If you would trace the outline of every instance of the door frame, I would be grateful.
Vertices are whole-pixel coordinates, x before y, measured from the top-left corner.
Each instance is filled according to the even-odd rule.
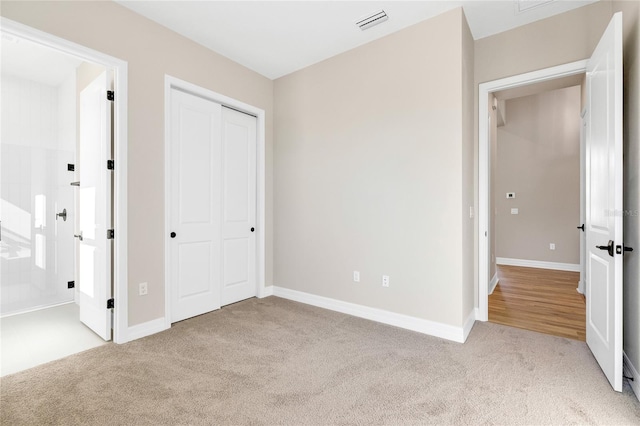
[[[127,163],[128,141],[127,132],[128,66],[127,62],[106,54],[0,16],[0,29],[2,33],[9,34],[75,57],[104,66],[105,68],[113,70],[115,98],[114,105],[114,128],[113,135],[115,168],[113,172],[114,176],[113,219],[116,235],[114,239],[113,274],[114,285],[113,292],[114,303],[113,318],[113,333],[112,340],[116,343],[125,343],[130,340],[128,330],[128,290],[127,286],[128,278],[127,245],[128,238],[127,225]]]
[[[488,321],[488,303],[490,250],[489,237],[490,215],[489,206],[490,146],[488,134],[489,129],[487,118],[489,114],[488,107],[489,94],[498,91],[573,75],[586,73],[587,59],[534,71],[479,84],[478,99],[478,170],[479,174],[478,179],[478,270],[477,285],[478,303],[476,319],[480,321]]]
[[[165,176],[164,189],[165,200],[164,225],[165,245],[164,249],[165,261],[165,328],[171,328],[171,298],[169,234],[171,225],[169,222],[171,201],[170,197],[171,171],[171,161],[170,150],[171,146],[170,123],[171,89],[176,89],[220,104],[256,117],[257,121],[256,144],[256,216],[257,220],[256,263],[256,294],[259,299],[268,296],[265,290],[265,276],[266,218],[265,214],[266,210],[265,184],[266,164],[265,132],[266,124],[264,110],[175,77],[165,74],[164,91],[165,125],[164,156],[164,172]]]

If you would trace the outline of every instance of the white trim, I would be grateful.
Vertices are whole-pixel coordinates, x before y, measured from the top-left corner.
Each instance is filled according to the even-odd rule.
[[[457,327],[378,309],[307,293],[275,286],[273,286],[273,295],[279,297],[314,306],[358,317],[437,337],[461,343],[463,344],[473,324],[472,320],[468,319],[463,327]],[[469,318],[475,317],[472,313]]]
[[[170,135],[169,131],[170,121],[170,93],[172,88],[189,93],[255,116],[257,120],[257,138],[256,163],[257,195],[256,211],[257,215],[256,268],[256,297],[265,297],[266,231],[266,197],[265,193],[266,183],[266,128],[265,111],[261,109],[221,94],[169,75],[165,74],[164,90],[165,126],[164,154],[165,161],[164,168],[165,180],[164,184],[165,202],[164,220],[165,238],[165,324],[168,329],[171,325],[171,295],[169,265],[169,246],[167,242],[170,231],[169,215],[170,209],[169,191],[170,185]]]
[[[129,341],[134,340],[148,336],[154,334],[161,332],[167,329],[166,324],[165,318],[160,318],[143,323],[129,327],[128,331],[128,335]]]
[[[126,343],[128,334],[128,261],[127,242],[128,238],[127,223],[127,190],[128,114],[127,110],[128,90],[128,67],[127,62],[86,47],[35,29],[0,16],[0,28],[3,32],[47,47],[54,50],[77,57],[86,61],[96,63],[113,70],[115,98],[114,106],[115,124],[114,134],[115,152],[115,162],[116,166],[114,172],[115,189],[114,207],[114,227],[116,234],[114,241],[115,254],[114,259],[114,291],[113,295],[115,302],[113,332],[113,342],[118,343]]]
[[[476,315],[476,311],[474,308],[469,314],[463,326],[463,338],[462,342],[464,343],[468,337],[475,323]]]
[[[492,294],[494,291],[496,287],[499,282],[499,277],[498,279],[497,271],[492,278],[492,279],[489,285],[489,294]]]
[[[637,370],[628,357],[627,355],[623,350],[623,374],[633,379],[634,380],[627,380],[637,398],[640,402],[640,375]]]
[[[30,313],[52,308],[75,303],[75,300],[67,301],[48,305],[44,305],[31,308],[24,310],[16,311],[5,314],[0,315],[0,319],[6,318],[18,315]]]
[[[489,129],[487,117],[489,116],[488,107],[488,94],[498,91],[586,72],[587,59],[575,62],[526,73],[480,84],[478,94],[478,121],[479,129],[478,136],[479,140],[478,163],[479,176],[478,181],[479,206],[478,213],[478,306],[479,314],[477,319],[481,321],[488,321],[489,255],[489,219],[490,215],[489,208],[489,151],[490,147],[488,133]]]
[[[274,286],[272,285],[270,286],[266,286],[261,293],[259,293],[257,297],[259,298],[263,298],[271,296],[274,294]]]
[[[525,259],[520,259],[508,258],[496,257],[496,264],[500,265],[524,267],[554,270],[576,272],[580,272],[580,264],[574,264],[553,262],[529,260]]]

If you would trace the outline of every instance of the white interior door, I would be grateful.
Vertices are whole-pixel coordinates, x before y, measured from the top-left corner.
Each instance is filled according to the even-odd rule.
[[[256,296],[257,292],[256,283],[256,135],[257,119],[254,117],[223,106],[222,111],[223,185],[222,247],[223,255],[223,275],[221,305],[225,305]]]
[[[221,105],[187,93],[172,89],[170,111],[170,203],[169,267],[171,294],[171,323],[220,308],[220,285],[222,274],[220,258],[220,225],[221,203],[220,185],[221,155]]]
[[[586,271],[587,275],[586,290],[586,333],[587,343],[615,391],[622,391],[622,286],[623,238],[622,145],[622,14],[617,12],[612,19],[588,63],[587,78],[589,122],[587,127],[586,148]]]
[[[107,160],[111,158],[111,105],[107,98],[109,79],[105,71],[80,93],[79,110],[80,143],[79,150],[79,172],[80,184],[78,194],[79,201],[78,224],[79,244],[78,248],[79,276],[79,298],[80,320],[105,340],[111,340],[111,310],[107,308],[107,301],[111,296],[112,240],[107,238],[107,230],[111,228],[111,202],[112,190],[111,173],[107,168]]]

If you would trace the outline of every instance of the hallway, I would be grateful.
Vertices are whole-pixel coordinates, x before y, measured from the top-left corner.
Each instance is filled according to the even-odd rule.
[[[563,337],[585,341],[585,297],[576,291],[579,276],[579,272],[572,272],[532,268],[498,265],[497,270],[499,282],[494,291],[489,297],[489,321],[496,323]]]

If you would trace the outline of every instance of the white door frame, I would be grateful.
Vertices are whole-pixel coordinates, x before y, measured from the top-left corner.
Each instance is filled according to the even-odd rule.
[[[266,221],[265,216],[266,207],[265,188],[265,111],[261,109],[229,97],[169,75],[165,75],[165,138],[164,145],[165,167],[164,171],[165,177],[165,210],[164,214],[165,248],[165,328],[171,328],[171,292],[169,262],[169,235],[171,231],[169,222],[170,202],[169,196],[171,171],[170,150],[170,100],[171,90],[175,89],[201,97],[242,112],[252,115],[257,117],[256,176],[257,180],[256,195],[257,199],[256,208],[257,227],[256,256],[256,293],[259,298],[266,297],[265,286],[265,242],[266,232],[265,225]]]
[[[489,94],[498,91],[582,73],[586,73],[587,59],[574,62],[479,84],[478,109],[479,140],[478,163],[479,172],[478,187],[478,200],[479,204],[478,213],[478,309],[476,319],[482,321],[488,321],[488,300],[490,253],[489,236],[488,236],[490,220],[489,203],[489,163],[490,147],[488,135],[488,104]]]
[[[57,51],[77,57],[85,61],[101,65],[114,71],[114,90],[115,94],[114,111],[114,148],[115,153],[114,186],[114,213],[113,218],[115,232],[113,266],[114,288],[113,296],[115,305],[113,323],[113,342],[118,343],[125,343],[129,341],[128,324],[128,292],[127,288],[128,276],[127,253],[127,155],[128,148],[127,129],[127,74],[127,62],[81,45],[44,32],[0,16],[0,29],[3,34],[9,34],[47,47]]]

